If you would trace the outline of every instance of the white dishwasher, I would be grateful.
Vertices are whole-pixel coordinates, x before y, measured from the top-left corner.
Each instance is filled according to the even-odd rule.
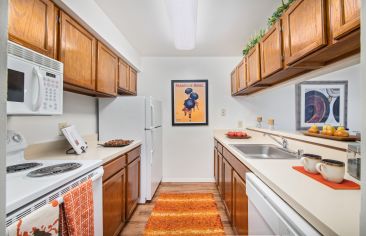
[[[246,190],[249,202],[248,205],[248,213],[249,235],[300,235],[309,236],[322,235],[314,228],[285,202],[256,176],[252,173],[246,173]]]

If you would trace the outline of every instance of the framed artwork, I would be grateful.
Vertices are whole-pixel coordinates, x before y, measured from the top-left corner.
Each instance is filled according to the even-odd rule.
[[[322,126],[326,124],[337,126],[341,125],[347,127],[347,109],[348,87],[348,81],[308,81],[296,85],[296,116],[297,130],[303,130],[307,129],[313,125]]]
[[[175,126],[200,125],[208,125],[208,80],[172,80],[171,83],[172,109],[172,125]]]

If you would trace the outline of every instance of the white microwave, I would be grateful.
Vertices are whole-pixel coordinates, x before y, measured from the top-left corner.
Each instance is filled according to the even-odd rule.
[[[62,114],[63,108],[63,63],[55,60],[29,49],[9,41],[8,44],[8,85],[7,108],[7,115],[58,115]]]

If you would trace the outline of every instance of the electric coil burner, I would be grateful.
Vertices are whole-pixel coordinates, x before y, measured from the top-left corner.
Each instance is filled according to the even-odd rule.
[[[18,172],[23,171],[37,167],[38,167],[43,165],[41,163],[31,162],[29,163],[24,163],[15,165],[7,166],[7,171],[8,175],[10,173],[14,173]]]
[[[82,166],[81,165],[80,163],[63,163],[61,164],[53,165],[45,167],[32,171],[27,174],[28,177],[40,177],[54,175],[58,174],[63,173],[74,170]]]

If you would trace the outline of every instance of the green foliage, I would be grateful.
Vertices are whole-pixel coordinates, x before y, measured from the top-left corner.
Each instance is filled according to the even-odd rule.
[[[277,8],[277,10],[273,13],[271,17],[269,17],[267,23],[268,27],[271,27],[282,15],[295,0],[288,0],[285,4],[284,0],[282,0],[282,5]]]
[[[258,42],[259,44],[259,42],[265,34],[267,32],[263,29],[260,30],[260,31],[253,36],[251,38],[243,50],[243,54],[244,56],[247,55],[251,48],[252,49]]]
[[[295,0],[287,0],[287,1],[285,4],[284,0],[282,0],[282,5],[277,8],[277,10],[273,13],[271,17],[269,17],[267,23],[269,29],[275,22],[276,22]],[[247,44],[243,50],[243,54],[244,56],[248,54],[251,49],[260,41],[265,34],[266,32],[266,30],[262,29],[260,31],[250,38],[249,42]]]

